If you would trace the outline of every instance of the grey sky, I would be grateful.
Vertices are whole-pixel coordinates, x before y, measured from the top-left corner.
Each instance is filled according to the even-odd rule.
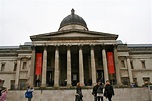
[[[152,7],[151,9],[152,4],[151,0],[0,0],[0,46],[7,46],[23,44],[27,42],[31,41],[29,36],[33,35],[46,33],[50,32],[54,32],[58,30],[60,23],[63,19],[65,17],[71,13],[71,9],[73,8],[75,9],[75,13],[82,17],[86,22],[89,30],[94,31],[110,33],[119,35],[118,40],[122,40],[123,43],[142,44],[147,44],[152,43]]]

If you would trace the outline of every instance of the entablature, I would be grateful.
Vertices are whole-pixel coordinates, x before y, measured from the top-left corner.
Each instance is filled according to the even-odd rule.
[[[70,40],[67,40],[63,41],[33,41],[32,44],[34,46],[54,46],[59,45],[57,46],[63,45],[67,45],[65,46],[72,45],[70,46],[75,45],[79,45],[77,46],[82,45],[117,45],[116,41],[114,40],[110,40],[104,41],[106,40],[101,41],[93,40],[83,40],[85,41],[81,40],[74,40],[76,41]]]

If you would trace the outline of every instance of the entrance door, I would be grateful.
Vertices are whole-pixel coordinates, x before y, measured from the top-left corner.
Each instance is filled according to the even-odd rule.
[[[97,70],[97,81],[100,80],[103,82],[101,83],[105,83],[104,80],[104,74],[103,70]]]
[[[52,71],[47,71],[46,81],[47,81],[48,86],[53,86],[54,82],[53,84],[52,73]]]
[[[72,86],[76,86],[77,83],[79,78],[78,75],[78,73],[73,73],[72,76]]]

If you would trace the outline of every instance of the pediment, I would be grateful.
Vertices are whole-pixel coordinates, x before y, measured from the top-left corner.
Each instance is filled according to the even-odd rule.
[[[66,33],[53,35],[49,35],[47,36],[56,37],[64,37],[62,38],[71,37],[101,37],[101,35],[95,35],[88,33],[84,33],[76,32],[72,32],[70,33]]]
[[[89,31],[77,30],[68,30],[66,31],[61,31],[49,33],[42,34],[31,36],[30,35],[31,40],[44,40],[59,39],[76,39],[80,38],[78,39],[84,39],[86,38],[89,39],[87,38],[92,39],[97,39],[95,38],[100,39],[106,39],[104,40],[109,39],[111,39],[116,40],[118,36],[118,35],[106,33],[98,32]]]

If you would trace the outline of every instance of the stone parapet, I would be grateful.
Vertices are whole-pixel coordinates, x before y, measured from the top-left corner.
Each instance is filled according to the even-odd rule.
[[[113,89],[115,90],[115,95],[112,99],[112,101],[152,101],[151,97],[150,97],[152,93],[152,89],[151,91],[149,88],[117,88]],[[33,96],[32,101],[74,101],[76,92],[77,91],[73,89],[69,89],[67,90],[36,90],[33,92]],[[8,90],[7,101],[27,101],[27,100],[24,96],[25,90],[10,90],[9,92]],[[83,100],[86,101],[93,101],[93,99],[94,99],[92,94],[90,93],[92,93],[92,89],[82,89],[83,95],[84,95]],[[106,101],[105,97],[104,100],[105,101]]]

